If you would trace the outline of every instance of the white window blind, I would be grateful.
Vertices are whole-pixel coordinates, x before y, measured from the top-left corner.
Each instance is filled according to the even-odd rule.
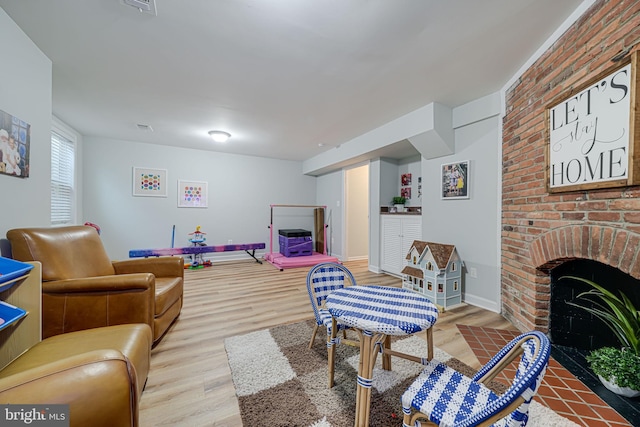
[[[57,225],[71,223],[73,219],[73,195],[75,147],[74,142],[56,132],[52,132],[51,145],[51,225]]]

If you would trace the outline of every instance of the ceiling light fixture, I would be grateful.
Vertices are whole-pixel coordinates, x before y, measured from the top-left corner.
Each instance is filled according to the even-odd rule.
[[[223,143],[227,141],[231,136],[228,132],[221,131],[217,130],[213,130],[208,132],[208,133],[212,139],[216,142]]]

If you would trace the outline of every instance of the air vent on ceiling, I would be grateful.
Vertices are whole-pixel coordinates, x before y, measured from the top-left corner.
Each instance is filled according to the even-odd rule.
[[[143,124],[137,124],[138,129],[142,131],[149,132],[153,132],[153,128],[149,125]]]
[[[155,0],[121,0],[123,4],[131,6],[137,9],[142,13],[145,13],[157,16],[157,10]]]

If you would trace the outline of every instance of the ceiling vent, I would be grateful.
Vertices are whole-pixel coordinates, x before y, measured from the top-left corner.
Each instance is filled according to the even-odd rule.
[[[142,13],[147,13],[157,17],[157,11],[156,7],[155,0],[120,0],[123,4],[131,6],[137,9]]]
[[[142,131],[149,132],[153,132],[153,128],[149,125],[143,124],[137,124],[137,128]]]

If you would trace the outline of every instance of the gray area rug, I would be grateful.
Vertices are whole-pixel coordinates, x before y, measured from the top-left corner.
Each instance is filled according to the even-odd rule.
[[[339,344],[336,353],[335,384],[333,388],[327,389],[327,367],[326,332],[321,328],[311,351],[307,347],[313,327],[313,321],[308,321],[280,326],[226,339],[225,346],[240,407],[243,424],[247,426],[350,427],[354,424],[357,367],[359,354],[358,348]],[[392,357],[392,371],[381,370],[381,359],[379,356],[374,374],[371,404],[371,427],[402,427],[402,408],[399,398],[422,369],[420,364]],[[542,405],[535,403],[535,398],[530,410],[529,426],[554,427],[573,427],[577,425]],[[393,341],[392,348],[406,353],[422,356],[426,354],[426,343],[416,336]],[[440,361],[469,376],[474,374],[475,370],[437,348],[434,355]],[[494,382],[489,386],[499,393],[507,387],[502,383]]]

